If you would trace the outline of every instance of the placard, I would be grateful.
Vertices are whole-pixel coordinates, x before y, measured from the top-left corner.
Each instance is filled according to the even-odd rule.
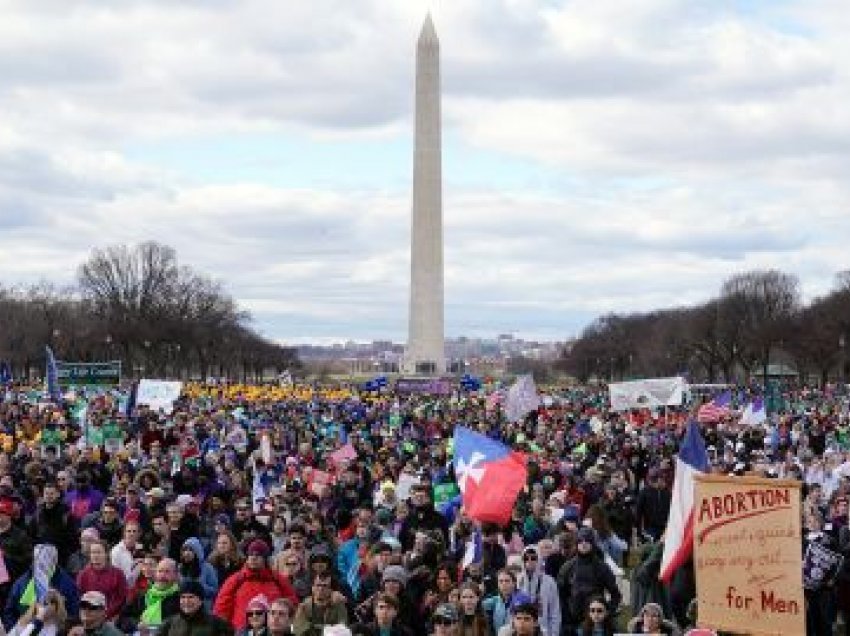
[[[182,388],[182,382],[178,381],[155,380],[151,379],[141,379],[138,384],[136,402],[140,405],[147,405],[152,411],[157,411],[161,410],[169,415],[173,409],[173,403],[179,398]]]
[[[695,478],[694,523],[694,559],[697,589],[699,625],[717,630],[761,635],[805,636],[805,610],[802,579],[802,557],[800,483],[792,481],[765,479],[754,477],[727,477],[698,474]]]

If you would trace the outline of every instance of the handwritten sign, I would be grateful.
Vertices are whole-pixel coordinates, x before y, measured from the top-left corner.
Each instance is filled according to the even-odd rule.
[[[696,478],[694,518],[694,558],[697,587],[699,626],[718,630],[760,635],[804,636],[805,632],[805,610],[802,581],[800,486],[798,482],[746,477],[725,477],[699,474]]]

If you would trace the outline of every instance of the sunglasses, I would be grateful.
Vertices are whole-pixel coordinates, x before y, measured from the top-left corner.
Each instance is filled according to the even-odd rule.
[[[456,622],[449,619],[440,618],[436,618],[433,622],[435,626],[439,625],[440,626],[451,626],[455,624],[455,623]]]
[[[91,610],[95,611],[98,610],[104,610],[105,608],[98,605],[94,605],[87,603],[80,603],[80,609]]]
[[[266,612],[262,610],[253,610],[247,612],[247,616],[256,618],[257,617],[262,617],[266,615]]]
[[[297,567],[299,566],[299,562],[295,561],[289,561],[284,563],[284,565],[287,567]]]
[[[526,555],[528,556],[524,556],[523,559],[525,561],[537,561],[538,559],[539,558],[535,555]]]

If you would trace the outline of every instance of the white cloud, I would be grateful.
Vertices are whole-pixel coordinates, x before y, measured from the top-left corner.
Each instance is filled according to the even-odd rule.
[[[434,15],[442,41],[445,128],[466,145],[494,158],[489,188],[446,189],[447,324],[451,333],[510,331],[567,335],[598,311],[648,309],[707,298],[731,272],[753,267],[777,267],[799,273],[809,294],[825,291],[834,272],[847,267],[843,238],[850,234],[848,173],[850,76],[842,62],[850,52],[841,5],[828,1],[770,4],[744,15],[718,5],[666,0],[625,3],[618,0],[578,0],[562,3],[527,0],[460,0],[440,6]],[[127,147],[250,133],[298,134],[326,146],[370,140],[367,152],[411,135],[413,47],[428,2],[282,2],[5,2],[0,41],[0,265],[5,283],[48,277],[67,282],[92,246],[154,238],[177,247],[183,261],[222,279],[271,336],[292,340],[315,336],[404,337],[407,308],[409,193],[366,186],[356,189],[318,164],[298,166],[299,173],[322,174],[322,185],[293,189],[243,179],[208,183],[172,168],[130,159]],[[547,174],[547,188],[503,188],[498,160],[519,157]]]

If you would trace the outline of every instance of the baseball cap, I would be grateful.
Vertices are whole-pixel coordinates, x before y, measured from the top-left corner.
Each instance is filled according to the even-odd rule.
[[[102,592],[96,591],[91,591],[84,593],[80,600],[80,607],[87,609],[105,609],[107,605],[106,598]]]

